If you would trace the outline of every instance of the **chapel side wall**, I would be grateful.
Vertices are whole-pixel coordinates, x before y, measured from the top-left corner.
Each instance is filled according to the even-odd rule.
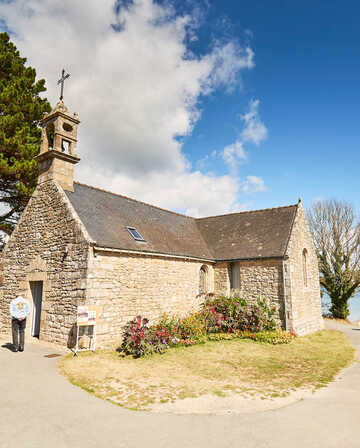
[[[68,341],[69,334],[76,320],[76,306],[85,303],[86,283],[89,243],[84,235],[82,225],[73,210],[64,192],[56,182],[50,181],[39,184],[23,213],[2,254],[2,284],[0,288],[0,332],[10,335],[10,325],[9,304],[19,291],[32,302],[29,281],[43,281],[43,295],[40,332],[40,339],[65,345]],[[31,314],[27,323],[27,335],[31,324]],[[66,256],[66,247],[68,251]]]
[[[281,259],[269,259],[249,260],[239,261],[240,273],[240,286],[239,295],[248,301],[248,303],[256,303],[258,299],[267,301],[271,307],[275,307],[276,310],[275,319],[280,327],[286,329],[284,302],[283,272]]]
[[[299,203],[287,250],[286,271],[286,283],[288,291],[288,307],[289,325],[293,331],[299,335],[303,335],[311,333],[323,328],[324,325],[322,317],[319,278],[318,263],[310,232],[309,232],[303,208]],[[305,248],[307,252],[306,259],[306,267],[307,279],[306,286],[304,281],[303,260],[303,252]]]
[[[231,272],[230,263],[226,262],[219,262],[214,265],[214,295],[226,296],[230,296],[230,286]]]
[[[96,256],[91,258],[91,270],[88,277],[88,304],[98,306],[98,313],[96,330],[97,336],[97,343],[100,347],[116,345],[120,342],[123,326],[137,315],[148,318],[151,322],[155,321],[164,313],[178,315],[184,315],[199,309],[199,305],[204,300],[204,295],[199,296],[199,273],[202,266],[207,265],[207,292],[213,291],[213,269],[211,263],[173,258],[142,255],[134,255],[96,250]]]
[[[250,303],[256,303],[258,299],[263,299],[267,300],[270,306],[274,306],[276,310],[275,318],[279,326],[286,329],[284,305],[284,292],[283,281],[282,260],[273,258],[275,259],[253,260],[244,260],[236,262],[236,266],[240,271],[240,288],[235,289],[231,289],[231,263],[227,262],[220,262],[215,264],[214,269],[214,292],[216,295],[229,296],[238,296],[244,298]]]

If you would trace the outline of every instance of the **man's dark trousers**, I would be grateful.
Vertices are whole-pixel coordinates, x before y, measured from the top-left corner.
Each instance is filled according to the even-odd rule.
[[[26,323],[26,319],[21,320],[21,321],[15,318],[12,318],[12,333],[14,349],[17,350],[24,351],[25,333]],[[19,341],[19,333],[20,335],[20,344]]]

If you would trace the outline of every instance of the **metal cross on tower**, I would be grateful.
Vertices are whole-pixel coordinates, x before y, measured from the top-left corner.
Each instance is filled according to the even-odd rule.
[[[61,78],[59,79],[57,85],[61,84],[61,91],[60,100],[64,99],[63,98],[63,95],[64,81],[71,76],[69,75],[71,74],[66,74],[65,76],[65,71],[63,68]]]

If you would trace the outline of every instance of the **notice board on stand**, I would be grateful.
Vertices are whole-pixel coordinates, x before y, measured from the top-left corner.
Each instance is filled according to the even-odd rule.
[[[96,322],[98,311],[97,306],[77,306],[77,322],[76,341],[75,356],[80,351],[84,351],[88,350],[95,351],[96,349]]]

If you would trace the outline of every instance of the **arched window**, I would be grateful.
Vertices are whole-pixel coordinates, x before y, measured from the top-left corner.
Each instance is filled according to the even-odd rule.
[[[199,294],[205,294],[207,291],[207,268],[206,266],[202,266],[200,269],[199,274]]]
[[[307,251],[308,250],[304,249],[302,255],[303,273],[303,282],[305,287],[306,287],[308,283],[307,272]]]

